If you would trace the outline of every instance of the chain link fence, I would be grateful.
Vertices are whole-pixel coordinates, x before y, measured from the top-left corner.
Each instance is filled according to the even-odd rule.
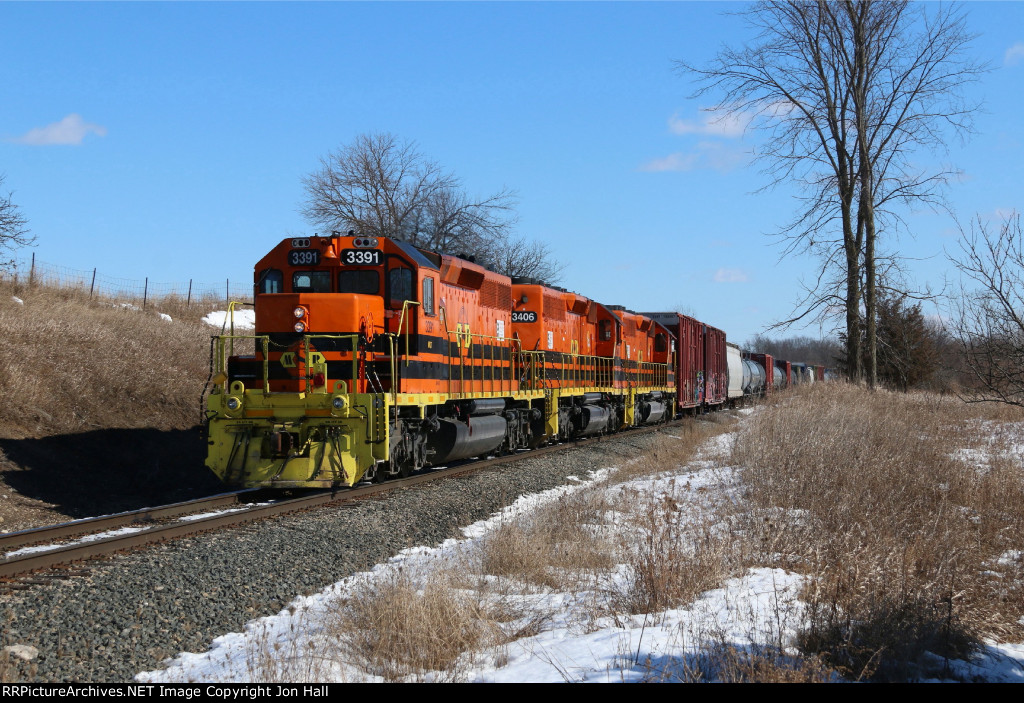
[[[42,285],[73,290],[89,297],[114,298],[135,304],[145,309],[147,302],[171,297],[178,298],[189,306],[194,302],[231,301],[252,302],[253,290],[251,282],[233,282],[227,279],[218,283],[196,281],[160,282],[145,278],[141,280],[115,277],[100,272],[97,268],[82,270],[39,260],[33,255],[29,258],[16,260],[10,268],[0,270],[0,279],[30,285]]]

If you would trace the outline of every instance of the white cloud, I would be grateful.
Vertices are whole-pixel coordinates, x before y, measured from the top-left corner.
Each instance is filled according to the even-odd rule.
[[[688,171],[694,169],[697,158],[697,154],[685,154],[681,152],[677,152],[662,158],[655,159],[641,166],[639,170],[650,172],[679,171]]]
[[[726,268],[719,268],[713,276],[713,281],[721,283],[731,283],[746,282],[748,278],[747,274],[740,269]]]
[[[1010,66],[1019,63],[1024,57],[1024,42],[1018,42],[1006,50],[1004,57],[1004,65]]]
[[[85,136],[91,132],[101,137],[107,135],[107,129],[100,125],[85,122],[80,115],[72,113],[61,120],[42,127],[34,128],[22,136],[12,140],[18,143],[33,145],[77,145],[81,144]]]
[[[649,172],[686,171],[709,169],[721,172],[727,172],[747,162],[750,151],[714,142],[701,142],[696,145],[694,150],[690,152],[675,152],[665,157],[652,160],[640,166],[639,170]]]
[[[709,135],[734,138],[742,136],[750,120],[746,115],[716,111],[710,111],[705,113],[702,120],[697,121],[681,119],[676,112],[668,121],[669,128],[672,133],[681,135],[686,134],[696,134]]]

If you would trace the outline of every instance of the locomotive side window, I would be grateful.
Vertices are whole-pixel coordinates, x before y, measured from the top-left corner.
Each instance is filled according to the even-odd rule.
[[[279,293],[283,292],[283,274],[280,270],[272,269],[267,269],[260,273],[257,286],[257,293]]]
[[[612,321],[605,319],[599,321],[599,337],[601,341],[608,341],[612,339]]]
[[[338,285],[337,292],[342,293],[349,293],[369,295],[375,295],[379,294],[380,282],[379,272],[375,270],[342,270],[338,275]]]
[[[423,281],[423,288],[422,307],[425,314],[430,315],[434,315],[434,279],[430,277],[426,277]]]
[[[663,352],[667,351],[667,342],[666,335],[662,333],[658,333],[655,337],[655,352]]]
[[[393,268],[388,271],[389,304],[394,307],[401,307],[404,301],[409,300],[415,300],[413,296],[413,270],[406,268]]]
[[[293,273],[292,292],[299,293],[309,292],[316,293],[327,293],[331,292],[331,282],[330,273],[325,271],[306,271]]]

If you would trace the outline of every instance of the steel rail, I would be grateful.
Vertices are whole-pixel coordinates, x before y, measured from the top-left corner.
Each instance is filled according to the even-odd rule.
[[[237,491],[227,492],[194,500],[89,518],[80,519],[54,525],[28,529],[16,532],[0,534],[0,552],[28,545],[71,537],[75,537],[133,524],[151,522],[161,519],[177,517],[194,512],[238,504],[242,495],[255,492],[260,489],[245,489]]]
[[[431,481],[481,471],[503,465],[602,442],[621,440],[678,426],[691,419],[684,418],[646,427],[641,427],[609,435],[600,435],[444,468],[431,470],[405,478],[394,478],[381,483],[326,491],[199,519],[149,527],[139,532],[82,542],[39,552],[16,555],[0,561],[0,579],[7,579],[39,570],[52,568],[78,561],[108,556],[120,551],[242,525],[283,514],[303,511],[333,503],[341,503],[373,497],[400,488],[406,488]],[[26,532],[35,533],[90,522],[85,520]],[[183,503],[135,512],[142,513],[173,509]],[[227,498],[239,494],[223,494]]]

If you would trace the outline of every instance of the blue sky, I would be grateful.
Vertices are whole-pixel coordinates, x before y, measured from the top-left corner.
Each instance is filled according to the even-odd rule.
[[[685,308],[740,342],[789,313],[799,294],[799,278],[813,274],[816,264],[803,256],[781,261],[769,236],[797,207],[787,188],[756,194],[766,179],[747,157],[758,137],[704,124],[707,102],[688,99],[693,86],[673,69],[674,59],[704,64],[722,44],[743,41],[741,19],[724,13],[740,4],[693,2],[635,3],[0,3],[0,7],[0,65],[5,66],[4,108],[0,113],[0,172],[39,241],[35,253],[41,260],[121,277],[165,281],[250,280],[253,264],[282,237],[314,231],[297,212],[303,197],[301,178],[317,166],[319,157],[363,133],[385,131],[416,142],[422,152],[457,174],[471,193],[488,194],[507,186],[519,192],[519,234],[547,242],[566,267],[561,284],[604,302],[642,310]],[[948,194],[961,219],[1024,208],[1024,2],[969,3],[975,56],[994,68],[971,92],[986,102],[969,143],[952,142],[948,159],[965,173]],[[952,219],[924,212],[906,216],[913,236],[900,239],[915,284],[940,287],[949,267],[941,252],[957,243]]]

